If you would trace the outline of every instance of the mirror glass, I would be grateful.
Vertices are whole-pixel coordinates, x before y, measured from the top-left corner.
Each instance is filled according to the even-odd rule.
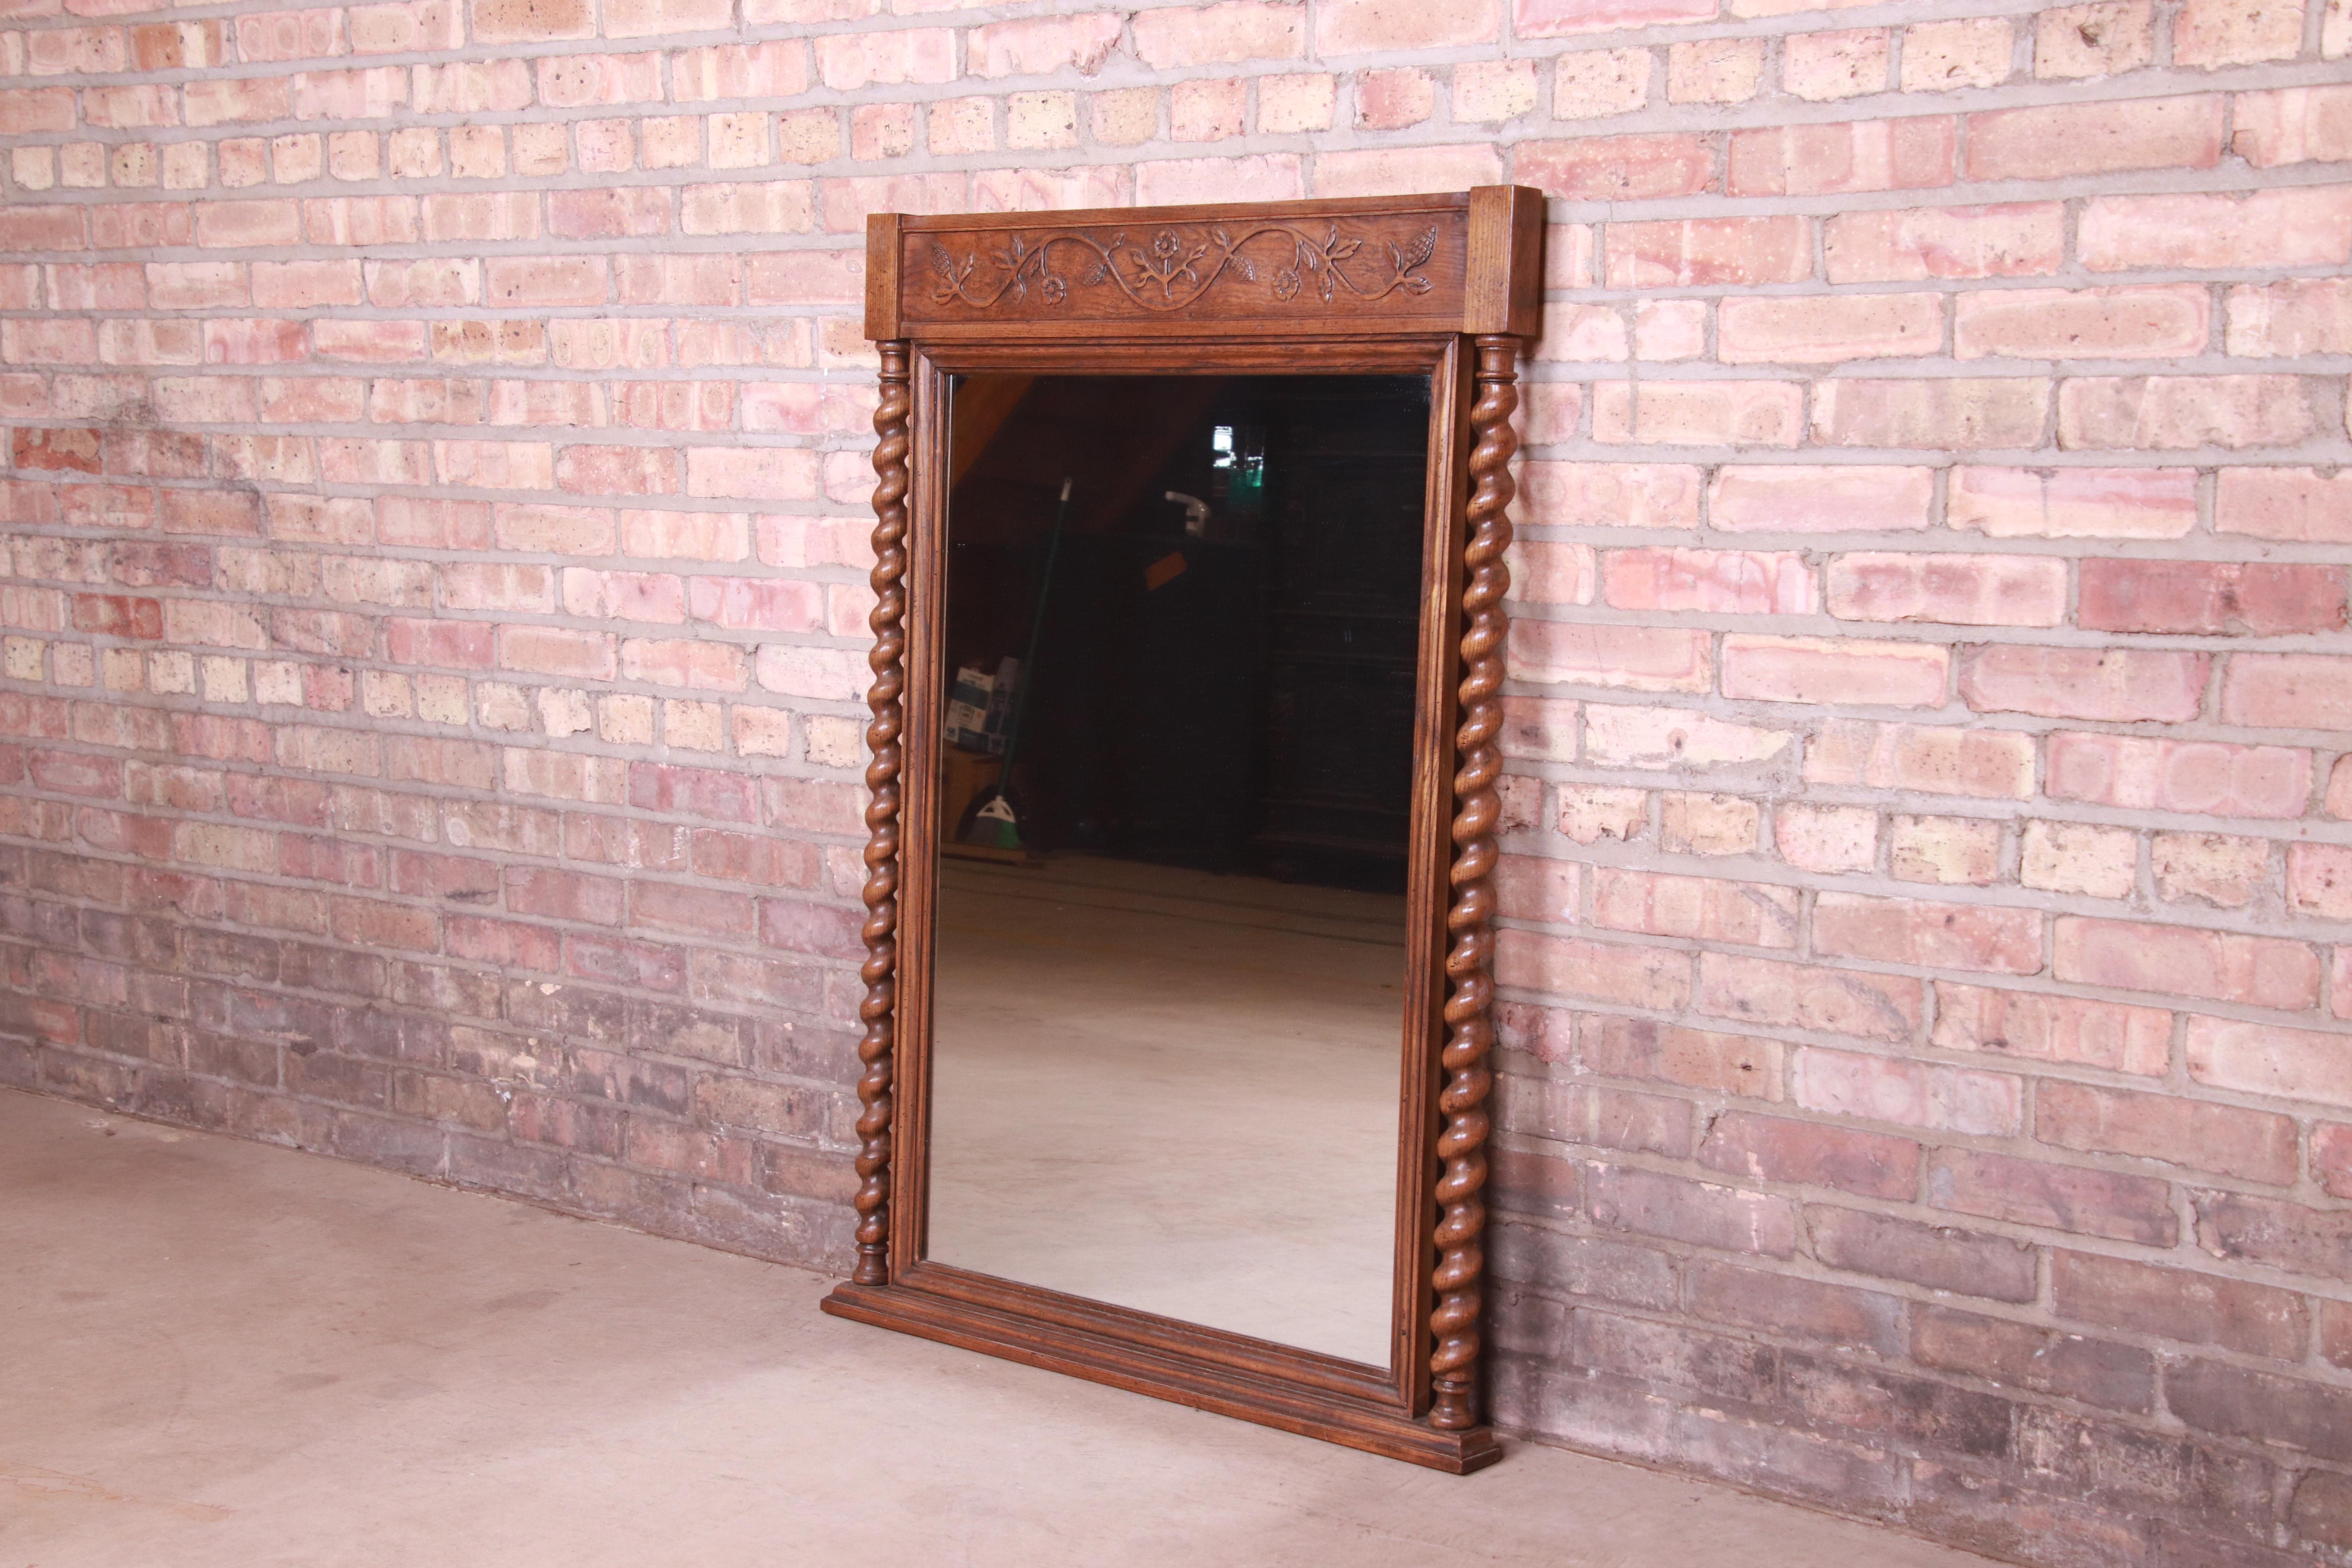
[[[934,964],[928,1258],[978,1272],[1381,1366],[1391,1366],[1406,993],[1406,885],[1431,386],[1425,375],[970,375],[951,383]]]

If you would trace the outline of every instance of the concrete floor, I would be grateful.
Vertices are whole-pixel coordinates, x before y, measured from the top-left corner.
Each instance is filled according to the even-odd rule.
[[[1385,1367],[1391,1363],[1404,926],[1404,900],[1098,858],[1068,857],[1035,869],[944,859],[937,931],[929,1258],[989,1274]]]
[[[1566,1568],[1983,1568],[1982,1560],[1703,1484],[1523,1444],[1481,1475],[1456,1479],[818,1315],[816,1276],[302,1154],[109,1117],[82,1107],[0,1090],[0,1568],[743,1568],[747,1565],[1269,1566],[1534,1564]]]

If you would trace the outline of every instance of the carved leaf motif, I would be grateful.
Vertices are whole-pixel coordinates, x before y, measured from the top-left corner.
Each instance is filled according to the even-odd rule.
[[[1348,265],[1364,252],[1368,236],[1346,234],[1333,222],[1321,236],[1276,219],[1252,226],[1166,227],[1134,244],[1119,230],[1102,239],[1084,230],[1045,231],[1035,237],[1008,233],[992,248],[957,259],[942,246],[933,245],[929,260],[940,279],[934,298],[986,310],[1002,303],[1028,307],[1033,290],[1048,306],[1065,305],[1073,284],[1087,288],[1114,287],[1134,304],[1156,312],[1188,309],[1231,273],[1248,284],[1266,280],[1273,298],[1287,303],[1314,280],[1314,295],[1328,306],[1344,298],[1360,307],[1399,293],[1424,296],[1435,284],[1418,271],[1434,258],[1441,230],[1434,224],[1402,243],[1378,233],[1370,236],[1385,254],[1387,275],[1365,276]],[[1287,265],[1263,274],[1263,261],[1245,253],[1259,241],[1288,247]],[[1069,277],[1054,272],[1050,255],[1058,246],[1079,247],[1081,270]]]

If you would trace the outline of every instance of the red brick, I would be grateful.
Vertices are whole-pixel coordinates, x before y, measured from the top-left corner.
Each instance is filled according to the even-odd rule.
[[[2338,1463],[2352,1458],[2352,1390],[2205,1361],[2195,1361],[2168,1371],[2166,1381],[2168,1405],[2192,1428],[2258,1442],[2286,1445]]]
[[[2102,359],[2179,356],[2203,351],[2211,327],[2209,291],[2192,284],[2149,288],[2079,290],[2027,289],[1969,293],[1959,296],[1955,305],[1955,342],[1958,358],[1997,356],[2032,359]]]
[[[1589,1071],[1605,1076],[1641,1079],[1775,1100],[1780,1098],[1780,1043],[1766,1039],[1690,1029],[1620,1017],[1585,1017],[1579,1025],[1579,1058]]]
[[[611,926],[621,925],[625,904],[626,884],[615,879],[583,876],[548,868],[514,866],[504,869],[505,906],[509,912]]]
[[[441,947],[440,919],[431,911],[406,906],[353,899],[331,900],[331,930],[339,940],[373,947],[436,952]]]
[[[2200,710],[2210,659],[2206,655],[2144,650],[1990,646],[1971,650],[1962,660],[1959,690],[1971,710],[2116,721],[2151,721],[2179,722],[2195,719]]]
[[[1583,867],[1549,858],[1507,854],[1499,858],[1495,872],[1496,899],[1501,913],[1507,918],[1570,925],[1579,921]]]
[[[1922,1151],[1916,1142],[1889,1135],[1743,1111],[1729,1111],[1712,1117],[1697,1152],[1699,1162],[1712,1169],[1756,1180],[1832,1188],[1894,1201],[1908,1201],[1916,1196]]]
[[[1935,967],[1970,969],[2018,974],[2038,973],[2042,966],[2041,918],[2038,910],[1964,904],[1946,904],[1826,892],[1817,896],[1813,922],[1814,949],[1820,953]]]
[[[1701,954],[1696,1010],[1719,1017],[1778,1026],[1791,1026],[1888,1041],[1903,1041],[1916,1034],[1925,1000],[1922,983],[1912,977],[1868,973],[1727,954]]]
[[[1592,1167],[1587,1184],[1588,1199],[1595,1223],[1604,1227],[1664,1237],[1718,1249],[1789,1258],[1795,1250],[1796,1207],[1786,1199],[1697,1182],[1655,1171],[1602,1164]]]
[[[1865,641],[1853,638],[1770,637],[1736,634],[1724,638],[1724,696],[1772,701],[1862,703],[1904,707],[1940,707],[1947,697],[1948,651],[1932,644]]]
[[[2189,1076],[2198,1082],[2230,1090],[2272,1096],[2301,1102],[2352,1106],[2352,1037],[2205,1016],[2191,1016],[2187,1032]],[[2292,1180],[2291,1155],[2288,1171],[2280,1184]]]
[[[1725,363],[1829,363],[1857,359],[1931,355],[1942,350],[1943,311],[1941,297],[1928,294],[1860,295],[1843,294],[1809,300],[1782,298],[1727,299],[1718,305],[1718,358]]]
[[[1831,721],[1808,753],[1804,773],[1807,782],[1864,785],[1879,789],[1908,789],[1984,797],[2024,798],[2032,793],[2033,747],[2028,736],[1949,726],[1884,725],[1848,721]]]
[[[1823,248],[1829,281],[1834,284],[2045,275],[2058,271],[2063,256],[2064,210],[2057,202],[1950,209],[1877,210],[1839,214],[1824,226]]]
[[[2352,728],[2352,659],[2315,655],[2240,655],[2230,660],[2222,688],[2221,715],[2227,722],[2258,727],[2342,731]]]
[[[2076,244],[2083,267],[2094,272],[2147,268],[2266,268],[2339,264],[2352,258],[2352,186],[2273,189],[2248,194],[2190,194],[2096,197],[2084,205]]]
[[[1843,619],[1879,621],[1922,621],[1962,625],[2056,626],[2066,617],[2067,585],[2064,562],[2054,557],[1892,552],[1858,552],[1833,557],[1826,573],[1829,613]]]
[[[2056,1080],[2042,1080],[2035,1092],[2035,1135],[2039,1141],[2085,1152],[2139,1156],[2279,1185],[2292,1184],[2297,1168],[2294,1124],[2285,1117],[2155,1094],[2137,1094]],[[2191,1073],[2199,1077],[2199,1047],[2191,1044]]]
[[[1933,471],[1925,468],[1885,468],[1858,465],[1725,466],[1717,473],[1708,490],[1708,508],[1713,527],[1728,531],[1816,532],[1908,531],[1927,528],[1933,494]]]
[[[1652,691],[1704,691],[1711,683],[1709,640],[1705,632],[1519,619],[1510,625],[1507,658],[1516,679],[1535,683],[1586,684]]]
[[[2057,920],[2054,973],[2060,980],[2292,1010],[2314,1006],[2318,1000],[2319,964],[2308,945],[2276,938],[2257,937],[2176,926],[2064,916]]]
[[[1728,194],[1734,195],[1803,195],[1931,188],[1951,184],[1955,172],[1956,120],[1948,116],[1840,123],[1780,126],[1734,132],[1730,139]]]
[[[2080,623],[2087,628],[2114,631],[2215,634],[2240,632],[2263,635],[2340,629],[2345,625],[2346,574],[2340,567],[2228,563],[2096,559],[2083,562]]]
[[[1814,1205],[1805,1208],[1806,1226],[1813,1256],[1825,1266],[1992,1300],[2030,1303],[2038,1294],[2037,1254],[2032,1247],[2008,1238],[1921,1224],[1894,1216]]]
[[[1991,1052],[2027,1059],[2069,1063],[2159,1078],[2168,1071],[2172,1016],[2168,1011],[2068,997],[1992,990],[1938,982],[1937,1020],[1932,1042],[1942,1049]]]
[[[1514,149],[1513,179],[1567,200],[1639,200],[1697,195],[1710,187],[1714,179],[1714,155],[1706,140],[1696,135],[1660,134],[1522,142]]]
[[[1677,1008],[1689,1001],[1689,959],[1683,953],[1642,945],[1598,942],[1516,931],[1497,932],[1494,973],[1499,984],[1559,995],[1585,997],[1660,1010]]]
[[[2225,100],[2215,95],[1998,110],[1969,116],[1966,173],[1971,180],[2042,179],[2140,169],[2210,168],[2220,162]]]
[[[163,634],[162,605],[155,599],[108,595],[75,595],[72,601],[72,618],[75,630],[103,636],[131,639],[159,639]]]
[[[1606,285],[1615,289],[1801,282],[1813,273],[1811,226],[1804,217],[1699,219],[1609,225],[1605,232]],[[1752,300],[1745,304],[1763,308],[1769,302]]]
[[[2352,847],[2324,844],[2300,844],[2288,849],[2287,903],[2291,912],[2337,921],[2352,921]]]
[[[1961,1373],[2000,1384],[2065,1397],[2113,1409],[2143,1412],[2151,1405],[2155,1383],[2155,1360],[2147,1351],[1921,1303],[1914,1308],[1911,1354],[1924,1366]]]
[[[2065,449],[2186,450],[2210,445],[2232,449],[2297,445],[2323,427],[2325,394],[2318,381],[2284,375],[2076,377],[2060,384],[2058,440]]]
[[[1953,527],[1977,529],[1991,536],[2105,537],[2167,539],[2182,536],[2197,524],[2196,472],[2187,468],[2134,469],[2062,468],[2046,475],[2022,469],[1964,467],[1952,471],[1948,514]]]
[[[1533,38],[1708,21],[1717,16],[1720,0],[1512,0],[1515,37]]]
[[[643,810],[668,812],[729,821],[748,822],[757,819],[751,780],[740,775],[718,770],[643,762],[628,764],[630,805]]]
[[[1357,53],[1444,48],[1491,42],[1497,37],[1500,19],[1497,0],[1435,0],[1421,5],[1399,6],[1383,0],[1336,0],[1315,12],[1314,49],[1318,58]]]
[[[630,925],[714,935],[747,936],[754,930],[754,901],[751,895],[656,882],[639,881],[630,884]]]
[[[1903,1338],[1901,1309],[1897,1300],[1884,1294],[1705,1260],[1693,1267],[1688,1288],[1689,1307],[1700,1319],[1733,1323],[1805,1340],[1875,1351],[1885,1355],[1899,1355]]]
[[[2332,1197],[2352,1196],[2352,1123],[2321,1122],[2314,1125],[2311,1141],[2311,1157],[2314,1178]],[[2347,1348],[2352,1350],[2352,1338],[2347,1338]]]
[[[2277,747],[2249,747],[2213,742],[2096,734],[2060,732],[2048,742],[2048,791],[2053,796],[2120,806],[2209,816],[2290,818],[2303,816],[2311,792],[2312,768],[2309,752]]]
[[[1724,614],[1808,614],[1813,607],[1812,578],[1801,556],[1792,553],[1708,551],[1676,549],[1648,549],[1609,552],[1603,557],[1604,599],[1612,608],[1634,610],[1691,610]]]
[[[2229,291],[2227,342],[2231,354],[2249,357],[2296,356],[2352,351],[2352,279],[2303,279],[2264,286],[2239,285]]]
[[[1633,442],[1675,445],[1794,447],[1803,439],[1802,390],[1792,383],[1779,382],[1612,381],[1599,384],[1593,392],[1592,439],[1603,443]]]
[[[2159,1181],[1966,1150],[1943,1150],[1934,1154],[1926,1180],[1927,1202],[1931,1207],[2008,1222],[2163,1247],[2173,1246],[2179,1231],[2168,1184]]]
[[[1601,927],[1709,942],[1776,948],[1792,948],[1797,941],[1799,899],[1796,889],[1695,878],[1664,876],[1603,867],[1594,868],[1593,922]]]
[[[2236,130],[2231,147],[2253,167],[2269,168],[2306,161],[2341,162],[2352,158],[2352,87],[2319,86],[2239,95],[2234,109]]]
[[[1830,446],[1925,448],[1934,450],[2036,447],[2042,445],[2050,400],[2049,385],[2037,376],[2000,379],[1938,378],[1921,380],[1831,379],[1815,384],[1812,395],[1815,439]]]

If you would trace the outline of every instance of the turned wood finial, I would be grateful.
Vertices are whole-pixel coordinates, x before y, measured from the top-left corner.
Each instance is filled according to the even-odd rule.
[[[856,1088],[862,1110],[858,1121],[856,1284],[881,1285],[888,1283],[888,1200],[892,1164],[894,1013],[898,907],[906,598],[910,438],[909,346],[904,340],[881,342],[880,398],[873,422],[879,439],[872,460],[878,480],[873,502],[877,521],[871,537],[877,562],[870,578],[877,600],[868,620],[876,638],[868,658],[875,678],[866,700],[873,714],[868,728],[866,879],[861,895],[868,914],[861,931],[867,954],[860,973],[866,988],[858,1012],[866,1031],[857,1050],[864,1068]]]
[[[1455,806],[1446,973],[1452,988],[1443,1010],[1448,1034],[1440,1061],[1446,1077],[1438,1105],[1446,1120],[1438,1142],[1435,1245],[1432,1425],[1454,1431],[1475,1426],[1482,1300],[1484,1205],[1491,1028],[1495,831],[1499,814],[1501,689],[1508,571],[1504,558],[1512,538],[1507,508],[1516,489],[1507,468],[1517,442],[1508,422],[1517,406],[1517,337],[1484,333],[1476,338],[1476,396],[1470,415],[1475,444],[1468,461],[1473,488],[1467,508]]]

